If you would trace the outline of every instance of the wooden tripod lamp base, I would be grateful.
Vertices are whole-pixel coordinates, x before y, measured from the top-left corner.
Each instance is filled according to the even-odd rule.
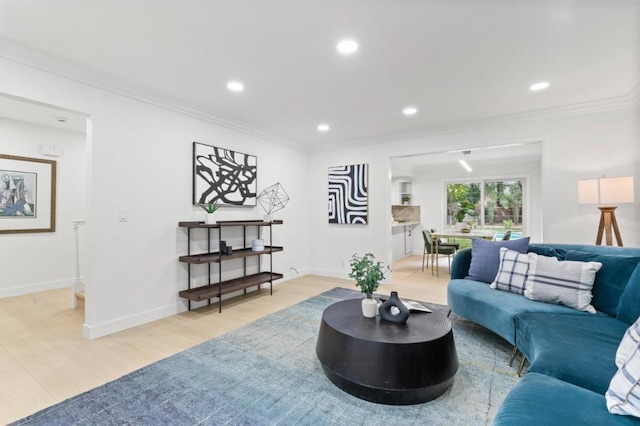
[[[601,214],[596,241],[596,245],[601,245],[603,234],[606,236],[606,245],[611,246],[613,242],[612,228],[617,241],[617,246],[623,246],[623,245],[615,214],[616,206],[606,206],[597,208],[601,210]]]

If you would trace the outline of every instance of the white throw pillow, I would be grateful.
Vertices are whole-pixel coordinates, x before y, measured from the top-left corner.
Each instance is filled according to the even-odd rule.
[[[534,253],[528,253],[529,261],[529,270],[525,285],[524,296],[529,299],[539,301],[564,305],[579,310],[595,314],[597,310],[591,305],[593,284],[597,272],[602,266],[601,262],[560,261],[555,257],[540,256]]]
[[[634,350],[623,365],[616,373],[611,380],[610,385],[605,395],[608,411],[613,414],[628,415],[640,417],[640,344],[634,348]]]
[[[640,318],[638,318],[626,331],[620,343],[616,353],[616,357],[615,361],[618,368],[621,368],[624,363],[630,356],[640,343]]]
[[[524,294],[526,280],[529,267],[529,259],[527,254],[522,253],[502,247],[500,250],[500,262],[497,275],[489,287],[494,289],[511,292],[519,294]]]

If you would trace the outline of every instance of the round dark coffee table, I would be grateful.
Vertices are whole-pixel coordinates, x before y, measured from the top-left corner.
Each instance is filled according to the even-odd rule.
[[[361,309],[361,298],[338,302],[326,308],[323,313],[316,348],[318,358],[327,377],[341,389],[359,398],[378,403],[401,405],[423,403],[439,397],[452,385],[454,376],[458,368],[458,360],[450,321],[442,314],[436,312],[428,313],[413,312],[406,324],[398,324],[375,318],[364,318]]]

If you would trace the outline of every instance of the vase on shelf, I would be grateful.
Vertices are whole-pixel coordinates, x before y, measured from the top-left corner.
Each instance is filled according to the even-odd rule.
[[[378,307],[377,301],[374,299],[370,297],[365,297],[362,301],[361,306],[362,304],[362,313],[364,317],[369,318],[375,318]]]
[[[212,225],[216,223],[215,214],[213,213],[206,213],[205,216],[204,220],[205,224],[210,225]]]
[[[381,319],[388,321],[397,323],[402,324],[406,323],[409,317],[410,313],[409,309],[405,306],[399,298],[397,291],[392,291],[390,297],[380,306],[379,311]]]

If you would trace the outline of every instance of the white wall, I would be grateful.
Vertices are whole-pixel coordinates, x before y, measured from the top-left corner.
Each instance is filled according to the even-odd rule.
[[[525,206],[525,235],[530,236],[532,242],[542,242],[542,205],[541,182],[541,161],[534,159],[514,159],[487,163],[478,163],[468,158],[473,167],[473,172],[466,172],[457,164],[435,165],[431,166],[427,169],[417,170],[413,177],[413,193],[414,203],[421,206],[421,223],[424,228],[436,228],[440,230],[446,229],[446,207],[445,203],[446,191],[445,186],[447,182],[477,179],[512,178],[526,178],[528,187],[525,193],[527,197]],[[414,240],[414,252],[422,251],[423,241],[419,232],[415,232],[417,236]]]
[[[70,286],[75,272],[75,237],[71,224],[72,220],[85,219],[86,194],[86,134],[67,131],[0,118],[0,154],[51,159],[57,162],[57,174],[56,231],[52,233],[0,234],[0,242],[3,270],[0,282],[0,297],[6,297]],[[55,158],[41,156],[39,148],[41,145],[61,147],[63,151],[63,156]],[[81,271],[84,271],[86,259],[82,259]]]
[[[91,255],[87,273],[85,336],[92,338],[171,315],[186,308],[186,303],[177,297],[178,291],[186,288],[187,268],[176,259],[186,252],[186,230],[178,228],[178,221],[201,219],[204,212],[191,204],[192,142],[196,141],[217,146],[235,149],[258,157],[258,190],[280,181],[292,199],[288,206],[274,216],[286,222],[274,229],[274,242],[285,247],[285,251],[274,255],[274,271],[289,273],[292,266],[303,272],[309,269],[309,253],[304,242],[309,241],[307,163],[307,153],[119,95],[82,84],[6,60],[0,60],[0,91],[13,95],[90,114],[88,154],[89,204],[87,215],[88,250]],[[228,208],[220,212],[220,219],[259,219],[264,213],[256,208]],[[120,209],[128,210],[129,222],[118,222]]]
[[[287,273],[290,267],[332,276],[346,276],[350,256],[354,253],[372,252],[385,261],[391,259],[391,230],[389,157],[508,143],[524,139],[543,140],[542,174],[542,241],[593,243],[599,216],[596,207],[577,205],[577,180],[602,174],[640,176],[640,112],[638,107],[555,119],[534,120],[429,136],[408,140],[316,152],[311,163],[307,153],[276,144],[123,96],[91,87],[0,58],[0,92],[22,97],[91,114],[88,150],[88,249],[91,259],[88,266],[85,336],[96,337],[176,313],[186,306],[176,293],[186,286],[186,269],[176,259],[186,251],[186,231],[177,228],[178,221],[199,218],[202,213],[191,205],[191,142],[196,141],[239,150],[257,156],[259,167],[259,189],[280,180],[293,200],[277,217],[285,220],[285,224],[276,228],[276,243],[285,246],[285,251],[274,256],[276,271]],[[329,225],[327,219],[327,167],[358,163],[369,163],[369,224],[365,226]],[[640,216],[637,203],[619,207],[618,218],[626,246],[640,246]],[[257,218],[263,214],[256,209],[242,210],[237,208],[221,211],[220,219]],[[129,212],[129,222],[117,222],[120,208]]]
[[[595,206],[579,205],[577,198],[577,180],[597,177],[604,173],[610,176],[636,176],[636,203],[620,205],[617,216],[625,246],[640,246],[640,213],[638,191],[640,184],[640,107],[631,108],[586,114],[563,118],[533,120],[439,134],[413,139],[317,152],[310,170],[312,191],[311,198],[313,229],[315,233],[312,254],[315,271],[336,276],[346,276],[347,270],[340,265],[354,251],[371,251],[378,256],[390,260],[390,198],[389,157],[513,143],[517,141],[541,140],[543,144],[541,167],[541,205],[534,206],[534,212],[542,211],[541,224],[533,224],[532,233],[542,231],[534,239],[549,242],[594,244],[599,218],[599,211]],[[326,224],[326,168],[331,165],[347,164],[370,163],[369,184],[370,197],[369,210],[370,223],[366,226],[339,226]],[[423,201],[417,201],[427,218],[433,215]],[[414,194],[420,191],[414,184]]]

